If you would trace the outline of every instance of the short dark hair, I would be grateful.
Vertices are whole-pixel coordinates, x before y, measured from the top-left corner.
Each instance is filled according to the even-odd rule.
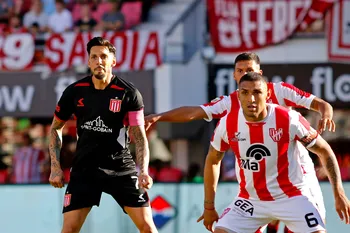
[[[236,57],[236,58],[234,62],[234,64],[235,66],[237,62],[242,61],[248,61],[252,60],[256,62],[256,64],[260,65],[260,60],[259,56],[255,53],[251,52],[245,52],[240,54]]]
[[[108,49],[110,53],[111,53],[115,56],[116,53],[116,49],[114,45],[109,41],[101,37],[93,37],[87,44],[87,51],[90,56],[90,54],[91,48],[95,46],[106,46]]]
[[[240,84],[245,81],[260,81],[265,83],[266,84],[267,84],[266,77],[260,74],[261,73],[253,72],[249,72],[242,76],[242,77],[239,82],[239,84]]]

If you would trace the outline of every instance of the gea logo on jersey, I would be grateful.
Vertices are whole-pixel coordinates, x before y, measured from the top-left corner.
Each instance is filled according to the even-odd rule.
[[[238,199],[240,200],[235,201],[234,205],[237,207],[235,208],[236,212],[246,215],[248,213],[251,215],[249,216],[253,216],[254,208],[251,202],[247,201],[248,200],[244,200]]]
[[[241,162],[240,167],[244,169],[249,170],[256,172],[260,171],[260,168],[259,163],[264,157],[271,156],[271,154],[267,147],[266,147],[262,144],[252,144],[248,149],[246,153],[246,155],[247,159],[245,159],[241,158]]]

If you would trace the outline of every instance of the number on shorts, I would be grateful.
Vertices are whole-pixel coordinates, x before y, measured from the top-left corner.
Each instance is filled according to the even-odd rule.
[[[305,219],[307,223],[307,225],[311,228],[317,226],[319,224],[317,218],[311,216],[315,216],[314,215],[313,213],[309,213],[305,215]]]
[[[136,176],[131,176],[131,178],[136,180],[135,184],[135,188],[138,189],[139,189],[139,184],[138,177]]]

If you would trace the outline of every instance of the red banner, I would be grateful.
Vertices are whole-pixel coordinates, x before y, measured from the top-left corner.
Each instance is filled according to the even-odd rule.
[[[333,7],[328,18],[328,25],[329,25],[327,34],[328,38],[328,56],[330,60],[335,61],[350,61],[350,17],[349,13],[350,9],[350,1],[339,0]]]
[[[333,4],[331,0],[239,0],[207,0],[211,38],[216,51],[220,53],[226,53],[239,52],[261,48],[266,46],[283,42],[297,30],[306,28],[317,19],[322,18],[326,12]]]
[[[115,69],[119,71],[146,70],[153,69],[161,64],[163,38],[158,32],[140,31],[126,31],[124,32],[92,33],[68,33],[47,35],[44,51],[45,60],[45,64],[49,67],[51,71],[58,71],[66,69],[76,65],[87,65],[88,59],[88,55],[86,49],[86,45],[89,40],[96,36],[101,36],[111,41],[115,46],[117,51],[116,56],[117,63]],[[14,34],[4,37],[0,37],[0,70],[22,70],[31,67],[35,53],[35,47],[34,38],[29,34],[24,33],[22,34]]]

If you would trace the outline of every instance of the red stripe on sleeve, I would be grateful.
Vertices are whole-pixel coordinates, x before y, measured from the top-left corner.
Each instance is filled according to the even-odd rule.
[[[275,93],[274,88],[274,84],[270,82],[266,85],[268,86],[268,90],[270,90],[270,99],[269,99],[272,103],[276,104],[280,104],[278,102],[278,100]]]
[[[311,94],[302,90],[299,89],[293,85],[292,85],[288,83],[282,82],[282,86],[287,88],[293,91],[294,92],[296,93],[294,94],[301,96],[301,97],[305,97],[307,98],[311,96]]]
[[[290,123],[288,111],[281,107],[276,107],[275,111],[276,117],[276,129],[283,128],[283,133],[282,138],[277,142],[278,154],[277,163],[278,173],[277,180],[282,191],[289,197],[301,195],[301,191],[296,188],[291,182],[289,178],[289,163],[288,158],[289,136],[289,131]]]
[[[228,139],[231,147],[236,157],[236,160],[239,164],[240,171],[239,172],[240,178],[241,180],[239,184],[239,188],[240,188],[238,196],[242,198],[244,198],[248,199],[250,195],[249,194],[246,189],[246,182],[244,173],[244,169],[242,169],[242,163],[240,157],[239,146],[238,141],[229,140],[233,138],[234,138],[235,134],[238,130],[238,115],[240,107],[238,99],[238,95],[236,91],[233,95],[230,95],[231,99],[231,110],[227,118],[227,125]]]
[[[259,171],[257,171],[253,172],[253,176],[254,186],[257,194],[260,199],[266,201],[270,201],[274,200],[267,187],[266,176],[266,161],[264,157],[262,160],[258,162],[259,164]],[[263,128],[264,124],[265,123],[249,123],[248,126],[249,126],[250,142],[252,144],[258,143],[260,144],[264,144]]]

